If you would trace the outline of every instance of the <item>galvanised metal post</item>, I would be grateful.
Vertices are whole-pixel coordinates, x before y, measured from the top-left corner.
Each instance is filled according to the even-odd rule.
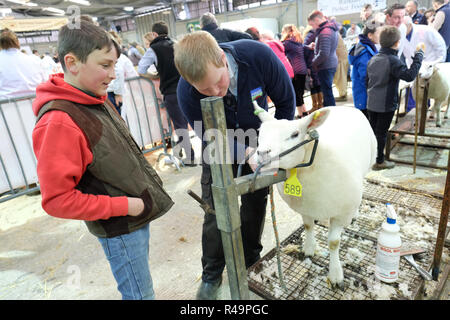
[[[201,104],[204,128],[207,136],[211,136],[205,149],[209,154],[212,178],[212,188],[217,224],[218,228],[221,232],[223,246],[229,281],[231,297],[234,300],[249,300],[249,294],[247,276],[242,242],[241,223],[238,202],[238,195],[234,181],[231,161],[226,161],[229,157],[230,150],[227,142],[226,123],[223,102],[222,98],[216,97],[209,97],[201,100]]]

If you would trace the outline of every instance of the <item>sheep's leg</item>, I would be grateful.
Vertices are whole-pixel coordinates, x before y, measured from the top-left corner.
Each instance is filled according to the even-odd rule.
[[[339,257],[339,253],[341,234],[343,230],[342,222],[335,218],[331,218],[328,237],[328,243],[330,254],[329,272],[328,277],[329,281],[334,285],[342,286],[344,278],[340,260]]]
[[[441,119],[440,114],[441,106],[443,105],[443,101],[442,101],[435,99],[434,107],[434,111],[436,118],[436,127],[441,127]]]
[[[315,251],[316,245],[314,230],[315,223],[313,218],[304,215],[302,216],[305,229],[305,233],[304,252],[306,256],[313,256]]]
[[[447,100],[447,106],[444,113],[444,119],[448,119],[448,115],[450,107],[450,94]]]

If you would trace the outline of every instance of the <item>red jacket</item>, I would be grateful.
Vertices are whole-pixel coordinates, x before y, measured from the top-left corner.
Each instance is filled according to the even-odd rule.
[[[275,40],[266,40],[262,42],[266,43],[271,48],[281,61],[285,67],[291,79],[294,77],[294,73],[293,68],[291,64],[285,54],[285,49],[283,43],[279,41]]]
[[[114,216],[125,216],[128,212],[128,202],[127,197],[113,197],[102,195],[96,195],[84,194],[75,188],[81,179],[87,167],[93,161],[93,154],[89,148],[87,140],[84,134],[66,112],[54,110],[45,113],[36,125],[32,133],[34,151],[37,159],[37,172],[41,189],[43,209],[50,215],[61,218],[94,221],[100,219],[108,219]],[[48,81],[38,86],[36,90],[36,98],[33,103],[33,111],[36,116],[43,105],[52,100],[66,100],[85,105],[102,104],[106,100],[106,96],[98,98],[89,95],[77,89],[65,82],[63,73],[50,76]]]

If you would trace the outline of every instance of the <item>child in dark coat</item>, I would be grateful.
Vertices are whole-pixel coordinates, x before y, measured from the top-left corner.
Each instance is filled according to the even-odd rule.
[[[409,70],[405,63],[398,58],[398,48],[401,36],[400,31],[395,26],[384,26],[380,34],[380,40],[381,50],[369,62],[367,68],[366,84],[367,90],[367,106],[370,123],[378,142],[378,153],[375,164],[372,169],[376,170],[389,169],[394,167],[395,163],[384,160],[384,149],[386,142],[387,133],[393,118],[394,113],[399,105],[398,85],[400,79],[409,82],[413,81],[416,77],[420,69],[424,53],[425,47],[423,43],[419,44],[411,65]]]

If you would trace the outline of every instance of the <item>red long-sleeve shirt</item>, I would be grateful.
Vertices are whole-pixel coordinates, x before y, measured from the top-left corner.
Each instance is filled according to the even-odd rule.
[[[46,113],[36,125],[33,131],[33,146],[37,161],[37,172],[41,189],[43,209],[50,215],[61,218],[74,219],[92,221],[100,219],[107,219],[114,216],[125,216],[128,212],[128,202],[127,197],[113,197],[102,195],[85,194],[75,189],[93,158],[88,142],[84,134],[67,113],[55,110]],[[95,104],[103,103],[106,97],[99,98],[93,97],[71,86],[64,81],[63,74],[54,75],[46,82],[36,88],[36,98],[33,104],[33,111],[37,115],[41,107],[50,101],[58,99],[67,100],[88,106]]]

